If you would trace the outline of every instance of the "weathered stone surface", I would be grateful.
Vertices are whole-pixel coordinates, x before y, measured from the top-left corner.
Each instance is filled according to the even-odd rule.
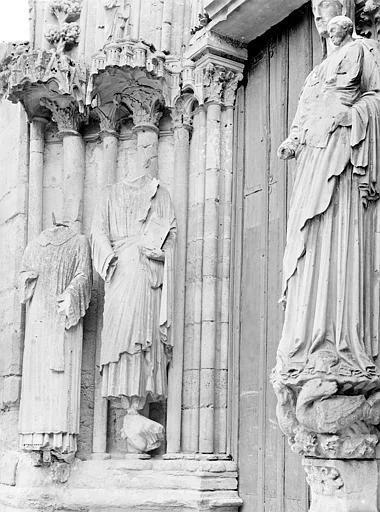
[[[336,512],[377,512],[378,494],[378,486],[377,465],[377,461],[349,461],[339,460],[333,461],[325,460],[305,459],[303,464],[307,475],[307,481],[310,486],[311,492],[311,505],[310,512],[323,512],[330,510]]]

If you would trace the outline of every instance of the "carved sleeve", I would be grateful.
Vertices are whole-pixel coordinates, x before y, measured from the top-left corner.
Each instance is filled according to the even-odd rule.
[[[175,278],[174,274],[175,270],[175,250],[177,230],[176,220],[173,206],[169,196],[168,198],[170,204],[168,213],[168,217],[170,222],[170,230],[167,238],[162,248],[165,253],[164,276],[163,282],[162,297],[160,315],[160,327],[161,341],[168,347],[173,346],[173,340],[168,331],[172,325],[174,298],[174,284]]]
[[[89,305],[91,295],[92,279],[92,271],[90,249],[88,241],[84,236],[80,236],[78,240],[77,258],[75,275],[61,297],[68,299],[69,303],[68,311],[66,313],[66,330],[77,324],[84,315]]]
[[[93,220],[91,231],[91,247],[94,267],[104,281],[109,278],[109,269],[111,261],[117,257],[110,243],[110,238],[108,216],[108,204],[107,195],[105,195],[102,202],[102,205],[96,209]]]
[[[32,243],[26,247],[23,257],[22,262],[20,274],[20,287],[21,295],[20,300],[22,304],[27,303],[32,298],[37,282],[38,277],[38,273],[35,267],[34,254],[33,248],[34,244]]]

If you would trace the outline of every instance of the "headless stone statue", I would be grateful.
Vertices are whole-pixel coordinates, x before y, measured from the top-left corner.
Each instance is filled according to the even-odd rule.
[[[108,398],[119,398],[127,412],[121,436],[126,438],[129,452],[141,453],[150,451],[158,447],[163,439],[164,431],[163,426],[137,413],[149,402],[156,402],[167,398],[167,366],[171,352],[171,342],[167,332],[171,322],[174,239],[176,230],[174,212],[169,193],[149,173],[132,180],[126,179],[106,189],[102,202],[95,215],[92,228],[92,250],[95,269],[105,281],[105,300],[103,322],[101,355],[102,395]]]
[[[28,244],[23,257],[21,276],[21,288],[22,302],[27,304],[25,342],[19,427],[21,449],[42,454],[44,462],[50,462],[52,455],[59,460],[72,461],[77,449],[77,438],[79,431],[80,385],[82,346],[82,319],[89,304],[91,291],[92,273],[89,244],[85,237],[74,232],[68,227],[61,225],[43,231],[37,239]]]

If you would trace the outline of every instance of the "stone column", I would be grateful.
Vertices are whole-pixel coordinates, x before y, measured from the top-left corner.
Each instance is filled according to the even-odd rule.
[[[191,121],[190,116],[190,104],[186,105],[185,100],[180,98],[172,114],[174,129],[174,154],[175,184],[173,198],[173,203],[177,221],[177,232],[176,255],[174,312],[173,337],[175,344],[172,366],[169,373],[169,384],[167,422],[167,450],[168,454],[179,452],[181,448],[181,421],[182,399],[183,351],[185,306],[185,284],[186,262],[187,218],[188,177]]]
[[[221,100],[215,97],[206,103],[207,115],[207,137],[205,187],[203,259],[202,280],[203,284],[202,291],[202,331],[200,381],[199,452],[204,453],[214,453],[214,447],[215,367],[216,330],[217,312],[217,279],[219,200],[220,148]]]
[[[31,123],[30,136],[29,176],[29,188],[28,211],[28,241],[30,241],[39,235],[43,228],[43,179],[44,157],[44,151],[45,141],[44,137],[45,127],[47,120],[39,117],[34,117]]]
[[[118,140],[119,136],[117,130],[117,109],[113,103],[95,109],[100,120],[100,135],[102,139],[103,153],[103,170],[98,184],[99,190],[102,190],[105,186],[116,182],[118,148]]]
[[[188,221],[188,234],[186,282],[184,353],[183,398],[182,427],[182,448],[183,452],[197,453],[199,448],[199,407],[200,373],[202,305],[202,266],[204,215],[205,178],[206,152],[206,111],[204,106],[200,106],[194,113],[193,132],[190,149],[189,196]]]
[[[85,151],[83,139],[78,131],[83,118],[76,105],[65,98],[55,100],[44,99],[44,105],[50,109],[52,113],[53,120],[57,122],[59,133],[62,138],[63,150],[63,196],[64,200],[62,220],[71,222],[73,228],[80,233],[81,229],[83,212],[83,198],[85,166]]]
[[[170,52],[171,48],[172,21],[173,4],[172,0],[164,0],[162,22],[161,45],[160,51],[165,52]]]
[[[103,160],[102,168],[98,175],[98,197],[100,198],[103,190],[108,185],[116,182],[116,169],[118,150],[118,137],[116,117],[117,113],[114,103],[102,106],[95,109],[100,121],[100,137],[102,138]],[[98,325],[97,331],[96,352],[95,359],[96,359],[94,405],[94,418],[92,456],[93,459],[107,459],[111,457],[107,452],[107,423],[108,403],[107,399],[102,397],[101,391],[102,379],[99,369],[100,365],[101,337],[101,325]],[[96,285],[98,289],[98,311],[102,311],[104,292],[104,282],[96,276],[97,281]],[[99,316],[99,324],[101,324],[101,319]]]
[[[137,162],[136,171],[137,175],[149,173],[155,176],[158,172],[158,139],[159,131],[158,124],[162,114],[161,107],[163,103],[161,92],[150,87],[141,86],[140,88],[123,91],[123,101],[128,107],[133,115],[133,124],[134,122],[133,132],[137,137],[137,153],[136,158]]]
[[[221,157],[220,192],[218,261],[217,318],[217,330],[215,384],[215,452],[222,454],[227,452],[227,406],[228,384],[229,340],[230,283],[231,245],[232,195],[233,165],[233,127],[235,95],[238,83],[243,77],[240,73],[227,72],[223,95],[223,106],[221,118]]]

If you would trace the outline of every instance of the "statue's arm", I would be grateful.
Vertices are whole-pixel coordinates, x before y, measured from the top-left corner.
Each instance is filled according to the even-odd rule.
[[[37,282],[38,277],[38,273],[33,267],[33,257],[32,250],[31,246],[28,246],[25,251],[23,256],[21,268],[20,273],[20,290],[21,294],[20,301],[22,304],[26,304],[33,296],[34,292]]]
[[[95,212],[91,229],[91,248],[94,268],[105,281],[109,282],[117,265],[117,257],[111,245],[108,224],[108,219],[106,198],[103,198],[102,204]]]
[[[92,271],[90,247],[86,237],[81,236],[78,241],[76,260],[76,270],[73,278],[63,293],[57,299],[58,311],[66,315],[66,328],[68,329],[78,323],[80,319],[84,316],[90,302],[92,282]]]

